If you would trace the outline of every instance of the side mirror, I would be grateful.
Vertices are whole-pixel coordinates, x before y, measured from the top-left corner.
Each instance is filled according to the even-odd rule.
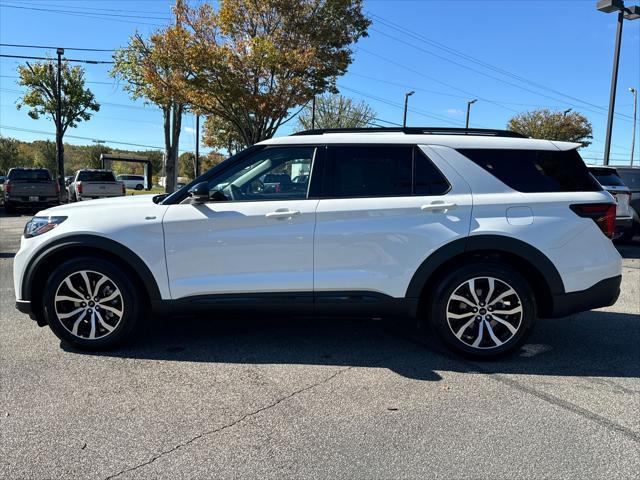
[[[209,189],[208,182],[201,182],[191,187],[188,191],[189,196],[192,200],[192,204],[193,203],[197,204],[202,203],[209,201]]]

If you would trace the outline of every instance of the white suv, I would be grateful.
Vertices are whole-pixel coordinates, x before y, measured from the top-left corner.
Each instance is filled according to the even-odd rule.
[[[315,131],[264,141],[225,161],[170,196],[138,196],[61,206],[41,212],[28,223],[13,267],[18,308],[52,329],[59,338],[79,348],[106,348],[128,338],[143,313],[240,312],[334,315],[366,317],[409,317],[433,328],[448,346],[461,353],[484,357],[503,353],[520,345],[538,317],[556,317],[613,304],[619,295],[622,262],[610,239],[615,223],[615,201],[588,172],[574,144],[524,138],[511,132],[488,130],[409,128]]]

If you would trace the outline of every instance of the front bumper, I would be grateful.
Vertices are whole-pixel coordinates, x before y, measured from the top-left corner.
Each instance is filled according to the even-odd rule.
[[[553,303],[551,317],[554,318],[567,316],[571,314],[613,305],[617,300],[619,296],[622,276],[618,275],[601,281],[586,290],[553,295],[552,299]]]

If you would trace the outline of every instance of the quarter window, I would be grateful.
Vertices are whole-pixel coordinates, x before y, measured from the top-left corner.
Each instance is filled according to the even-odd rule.
[[[418,147],[415,152],[414,191],[415,195],[443,195],[449,190],[450,186],[448,182],[429,159],[425,155]]]

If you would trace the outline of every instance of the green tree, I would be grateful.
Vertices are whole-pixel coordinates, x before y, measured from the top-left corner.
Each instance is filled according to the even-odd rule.
[[[315,128],[319,129],[338,128],[352,128],[365,127],[371,123],[376,117],[376,112],[367,104],[363,101],[356,103],[351,99],[337,94],[327,94],[316,98],[315,119]],[[312,128],[312,107],[308,104],[297,118],[297,130],[308,130]]]
[[[571,112],[553,111],[549,109],[540,109],[519,114],[510,119],[507,126],[508,130],[514,131],[533,138],[572,142],[580,143],[584,148],[591,144],[592,134],[592,125],[586,117],[578,112]]]
[[[279,127],[294,116],[291,112],[307,104],[314,95],[326,92],[336,92],[336,78],[344,74],[352,59],[352,45],[366,35],[370,20],[362,13],[362,0],[220,0],[218,11],[206,3],[190,8],[183,0],[177,0],[175,10],[178,21],[168,30],[167,56],[178,65],[178,69],[190,73],[181,79],[179,88],[185,101],[205,115],[215,118],[222,134],[221,139],[211,135],[213,145],[226,147],[230,140],[246,146],[271,137]]]
[[[174,61],[168,53],[174,50],[169,48],[175,34],[173,30],[157,30],[149,39],[145,39],[137,33],[131,37],[127,46],[116,51],[114,55],[115,64],[109,75],[125,81],[124,88],[134,100],[141,98],[150,103],[157,105],[162,110],[164,133],[165,155],[164,173],[166,177],[165,192],[173,192],[175,188],[182,117],[186,107],[178,88],[187,73],[181,69],[181,62]],[[186,56],[186,51],[180,51],[177,55]]]
[[[0,136],[0,174],[5,176],[8,171],[11,168],[19,165],[19,154],[20,156],[19,142],[12,138]]]
[[[56,146],[55,142],[48,140],[43,141],[34,141],[32,145],[34,149],[34,157],[33,166],[47,168],[53,175],[57,175],[57,163]]]
[[[179,157],[179,161],[178,176],[190,178],[192,179],[195,178],[195,154],[191,152],[183,152]]]
[[[19,84],[28,90],[17,102],[17,108],[28,107],[28,115],[36,120],[43,116],[52,120],[61,127],[61,136],[63,137],[69,127],[75,128],[79,122],[89,120],[94,112],[99,112],[100,106],[93,93],[85,87],[84,70],[79,66],[72,67],[68,62],[62,62],[61,71],[61,85],[60,118],[57,112],[58,103],[57,96],[57,68],[51,60],[31,64],[28,62],[24,65],[18,66]]]
[[[208,116],[204,122],[202,140],[204,145],[217,149],[225,149],[230,155],[234,155],[247,146],[244,140],[239,134],[237,130],[231,124],[220,117],[214,116]]]

